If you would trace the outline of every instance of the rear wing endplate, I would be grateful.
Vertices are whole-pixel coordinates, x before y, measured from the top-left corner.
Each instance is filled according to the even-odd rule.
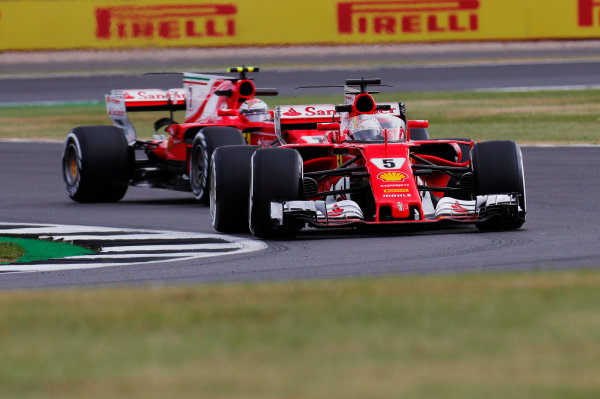
[[[136,140],[136,134],[135,129],[128,118],[127,112],[146,111],[174,111],[186,109],[186,102],[185,89],[180,88],[166,90],[156,89],[140,89],[112,90],[111,93],[106,95],[107,112],[116,127],[122,128],[128,141],[130,144]]]

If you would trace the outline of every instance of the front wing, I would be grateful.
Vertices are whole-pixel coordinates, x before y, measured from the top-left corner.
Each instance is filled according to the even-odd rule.
[[[460,200],[449,197],[445,197],[440,200],[432,212],[421,217],[417,214],[413,215],[414,218],[406,220],[366,221],[360,208],[354,201],[347,200],[330,203],[323,201],[293,201],[271,202],[270,216],[274,226],[297,226],[305,224],[316,228],[339,227],[346,227],[356,225],[395,225],[444,222],[467,223],[483,222],[494,217],[506,217],[512,215],[517,215],[522,211],[519,205],[518,196],[514,194],[478,195],[475,200]]]

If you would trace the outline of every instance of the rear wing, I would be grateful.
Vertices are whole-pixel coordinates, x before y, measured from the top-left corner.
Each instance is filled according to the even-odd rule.
[[[186,111],[185,121],[195,120],[213,112],[216,104],[207,104],[217,84],[225,81],[229,81],[233,78],[224,76],[194,73],[183,73],[183,87],[165,90],[159,89],[125,89],[113,90],[106,95],[107,111],[115,126],[119,127],[124,130],[127,139],[130,144],[136,140],[136,130],[128,119],[127,112],[154,111]]]
[[[338,113],[336,113],[334,104],[319,104],[317,105],[288,105],[276,106],[274,117],[275,132],[281,144],[287,144],[281,132],[292,130],[311,130],[318,131],[318,123],[337,122],[341,121]]]
[[[112,90],[111,93],[106,95],[107,112],[115,125],[123,130],[129,143],[136,141],[136,134],[135,129],[128,118],[127,112],[146,111],[167,111],[171,112],[186,109],[186,100],[185,89],[180,88],[166,90],[156,89],[140,89]]]
[[[338,123],[341,121],[341,113],[336,112],[336,105],[328,104],[319,104],[317,105],[287,105],[277,106],[274,114],[275,132],[278,138],[282,144],[286,144],[281,132],[293,130],[312,130],[317,131],[323,129],[319,129],[319,124]],[[376,103],[379,105],[390,105],[389,110],[377,110],[376,114],[385,114],[394,116],[405,119],[404,103],[387,103]]]

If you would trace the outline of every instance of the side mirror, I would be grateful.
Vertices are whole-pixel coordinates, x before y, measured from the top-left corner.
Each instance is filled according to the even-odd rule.
[[[235,109],[219,109],[217,113],[219,117],[220,116],[238,116],[239,114],[239,110]]]
[[[317,130],[321,131],[334,130],[339,130],[340,126],[340,124],[338,123],[318,123],[317,126]]]

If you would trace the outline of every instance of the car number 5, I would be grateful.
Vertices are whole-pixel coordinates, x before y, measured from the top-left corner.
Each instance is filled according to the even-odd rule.
[[[396,165],[393,159],[383,159],[382,164],[383,162],[383,167],[388,169],[392,169],[396,167]]]
[[[377,168],[382,169],[398,169],[402,168],[403,165],[406,160],[405,158],[375,158],[371,159],[371,161]]]

